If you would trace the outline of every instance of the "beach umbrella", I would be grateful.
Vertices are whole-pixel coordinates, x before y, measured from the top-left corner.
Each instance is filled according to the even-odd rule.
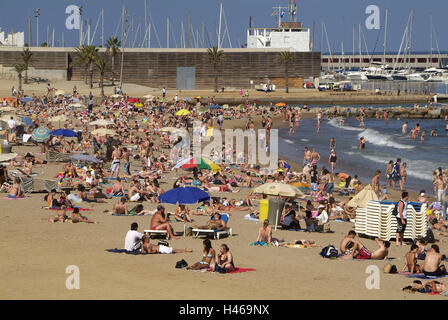
[[[190,111],[186,109],[182,109],[178,111],[177,110],[176,115],[181,116],[189,115],[190,113]]]
[[[143,107],[143,104],[139,102],[140,103],[136,103],[135,102],[134,107],[139,108]]]
[[[91,132],[92,135],[104,136],[109,135],[115,135],[117,134],[114,130],[102,128],[98,129],[97,129]]]
[[[38,142],[42,142],[47,141],[50,137],[50,130],[47,128],[43,127],[39,127],[32,132],[32,137],[34,141]]]
[[[18,154],[16,153],[4,153],[0,154],[0,162],[8,162],[16,157],[17,157]]]
[[[193,158],[188,158],[183,160],[176,164],[177,165],[173,168],[193,169],[195,168],[200,169],[213,170],[211,171],[215,172],[221,171],[221,168],[216,164],[212,161],[206,158],[202,157],[191,157]]]
[[[154,96],[149,94],[144,96],[143,97],[143,98],[148,99],[153,99],[154,97]]]
[[[65,115],[60,115],[58,116],[57,116],[49,118],[49,121],[52,122],[63,122],[68,120],[69,118]]]
[[[21,117],[21,119],[24,125],[25,124],[27,126],[34,126],[34,124],[31,118],[27,117]]]
[[[130,98],[126,100],[126,102],[131,103],[136,103],[140,102],[139,99],[135,98]]]
[[[210,111],[209,107],[207,106],[202,106],[204,107],[200,107],[198,110],[198,113],[205,113]]]
[[[210,195],[206,192],[201,189],[194,187],[179,187],[170,190],[160,195],[158,198],[161,203],[178,204],[193,204],[197,202],[207,201],[210,200]]]
[[[372,200],[375,201],[379,201],[379,199],[377,195],[373,190],[370,184],[366,186],[365,185],[364,189],[354,196],[347,204],[348,207],[358,208],[356,207],[366,208],[367,206],[367,202]]]
[[[58,90],[56,90],[54,94],[55,96],[64,95],[65,93],[66,92],[60,89]]]
[[[242,104],[241,104],[237,106],[237,108],[242,109],[246,106]]]
[[[18,116],[14,115],[3,115],[0,119],[0,121],[7,122],[11,119],[11,116],[16,123],[17,124],[22,124],[22,121]]]
[[[68,129],[58,129],[53,131],[49,134],[56,136],[72,137],[76,137],[78,136],[76,132],[72,130]]]
[[[89,125],[94,125],[103,126],[112,125],[115,123],[109,120],[103,119],[99,119],[101,120],[97,120],[89,123]]]
[[[188,97],[184,97],[183,99],[184,101],[188,101],[188,102],[192,101],[192,98]]]
[[[124,97],[122,95],[118,94],[114,94],[109,97],[114,98],[119,98]]]
[[[212,104],[212,105],[209,106],[210,109],[217,109],[221,108],[221,106]]]
[[[0,112],[7,112],[16,111],[18,110],[14,107],[8,106],[4,107],[0,107]]]
[[[159,102],[163,102],[161,103],[166,102],[169,101],[165,98],[160,98],[156,100]]]
[[[83,104],[79,102],[75,102],[77,103],[72,103],[68,105],[68,107],[75,108],[85,108],[87,107]]]
[[[280,103],[275,104],[275,106],[279,107],[283,107],[287,105],[286,104],[282,102]]]
[[[1,102],[5,101],[9,102],[13,102],[17,100],[15,97],[4,97],[0,99],[0,101],[3,101]]]
[[[282,196],[296,198],[305,198],[305,196],[300,190],[293,186],[287,184],[272,182],[274,183],[269,183],[261,185],[255,188],[254,191],[256,193],[267,194],[265,195]]]
[[[202,96],[196,96],[195,99],[201,99],[205,97]]]
[[[100,161],[96,158],[91,155],[85,154],[74,154],[69,157],[70,159],[80,161],[87,162],[100,163]]]
[[[28,102],[33,101],[32,97],[27,96],[27,97],[22,98],[21,101],[22,102]]]

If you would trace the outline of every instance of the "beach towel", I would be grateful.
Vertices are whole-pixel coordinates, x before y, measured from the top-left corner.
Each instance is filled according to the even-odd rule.
[[[307,248],[311,248],[318,247],[320,246],[316,244],[306,245],[308,246],[292,243],[280,243],[279,246],[289,248],[302,248],[300,249]]]
[[[256,271],[256,269],[250,268],[234,268],[236,269],[230,272],[226,272],[229,274],[242,273],[252,271]]]
[[[9,200],[22,200],[27,198],[31,198],[29,197],[21,197],[13,198],[7,197],[3,197],[0,199]]]
[[[105,251],[113,253],[124,253],[134,255],[138,255],[142,254],[140,250],[132,251],[128,251],[125,249],[120,249],[114,248],[116,249],[106,249]]]
[[[445,277],[445,275],[439,276],[427,276],[423,274],[414,274],[410,275],[405,276],[409,278],[428,279],[429,280],[443,278]]]
[[[138,215],[134,213],[130,213],[126,215],[127,214],[123,214],[113,213],[110,215],[117,216],[134,216]]]
[[[255,241],[257,242],[253,242],[249,243],[249,246],[269,246],[269,244],[265,242],[261,241]]]
[[[40,207],[43,209],[57,211],[63,211],[63,209],[51,208],[50,208],[47,206],[43,207]],[[88,208],[74,207],[79,209],[79,211],[93,211],[93,209]],[[66,208],[67,211],[73,211],[74,208]]]

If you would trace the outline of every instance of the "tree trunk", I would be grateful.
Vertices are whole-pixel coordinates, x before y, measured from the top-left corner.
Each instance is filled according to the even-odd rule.
[[[19,83],[19,94],[21,94],[22,88],[22,74],[20,74],[18,75]]]
[[[214,66],[215,82],[215,91],[214,89],[215,93],[218,89],[218,77],[217,68],[215,64]]]
[[[28,82],[28,65],[25,70],[25,74],[24,83],[27,84]]]
[[[90,65],[89,68],[90,86],[90,89],[93,89],[93,74],[92,65]]]
[[[111,62],[112,66],[112,86],[116,85],[114,84],[115,76],[115,70],[114,66],[115,62],[114,55],[112,55],[112,64]]]
[[[103,83],[104,79],[104,74],[101,74],[100,77],[100,82],[101,92],[101,96],[104,97],[104,87]]]
[[[86,64],[85,68],[84,79],[86,85],[87,83],[87,77],[88,71],[88,67]]]
[[[287,94],[289,90],[288,75],[288,68],[286,64],[285,67],[285,91]]]

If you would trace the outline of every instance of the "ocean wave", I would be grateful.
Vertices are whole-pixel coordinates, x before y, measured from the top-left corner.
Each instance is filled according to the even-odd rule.
[[[308,139],[300,139],[300,141],[307,142],[311,141]]]
[[[333,118],[328,122],[331,126],[345,130],[352,131],[363,131],[366,129],[362,128],[359,128],[346,125],[343,126],[339,125],[339,121],[338,118]]]
[[[434,163],[429,161],[421,160],[411,160],[402,158],[402,163],[407,163],[407,175],[423,180],[432,181],[432,171],[436,168]],[[389,158],[370,155],[360,154],[364,158],[371,161],[382,164],[386,166],[389,161],[393,159]]]
[[[294,142],[288,139],[283,139],[286,143],[290,144],[294,144]]]
[[[364,131],[358,134],[358,138],[365,137],[366,141],[374,145],[390,147],[400,149],[413,149],[416,147],[414,146],[406,145],[392,141],[393,137],[389,135],[385,134],[383,134],[375,130],[371,129],[365,129]]]

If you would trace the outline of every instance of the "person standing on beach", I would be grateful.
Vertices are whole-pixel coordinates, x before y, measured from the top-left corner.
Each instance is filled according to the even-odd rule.
[[[398,213],[396,217],[397,221],[396,242],[396,246],[400,246],[399,245],[403,246],[404,244],[404,233],[406,228],[407,220],[407,210],[408,192],[404,191],[402,194],[401,200],[399,201],[397,205]]]
[[[119,176],[120,164],[120,160],[122,156],[121,150],[116,146],[113,148],[115,148],[113,152],[112,153],[112,162],[110,170],[111,170],[111,176],[113,177],[115,173],[117,178]]]
[[[308,147],[305,147],[304,158],[303,162],[303,166],[306,166],[307,164],[311,164],[311,152]]]
[[[313,148],[313,152],[311,154],[311,163],[312,165],[316,165],[317,167],[318,162],[320,159],[321,158],[319,152],[318,154],[315,148]]]
[[[392,187],[392,177],[393,165],[394,163],[391,159],[386,167],[386,187]]]
[[[317,115],[317,131],[319,134],[321,125],[322,117],[322,113],[320,110]]]
[[[336,141],[334,137],[333,136],[330,140],[330,149],[336,149]]]
[[[405,163],[404,162],[400,170],[401,179],[400,182],[400,190],[403,191],[404,191],[404,187],[406,180],[407,172],[406,170],[407,164]]]
[[[334,174],[335,166],[336,168],[337,157],[335,153],[335,151],[336,150],[332,149],[329,157],[329,162],[331,169],[331,173]]]
[[[402,127],[402,133],[405,134],[407,133],[407,130],[408,122],[405,122]]]
[[[394,187],[396,190],[397,186],[397,181],[398,183],[401,179],[401,168],[400,170],[401,159],[399,158],[397,158],[397,160],[395,164],[393,165],[392,172],[392,176],[394,183]]]
[[[372,184],[372,188],[374,192],[378,195],[380,195],[380,181],[381,171],[377,170],[374,177],[373,178],[371,182]]]
[[[163,87],[162,91],[162,95],[164,99],[166,96],[166,91],[165,87]]]

